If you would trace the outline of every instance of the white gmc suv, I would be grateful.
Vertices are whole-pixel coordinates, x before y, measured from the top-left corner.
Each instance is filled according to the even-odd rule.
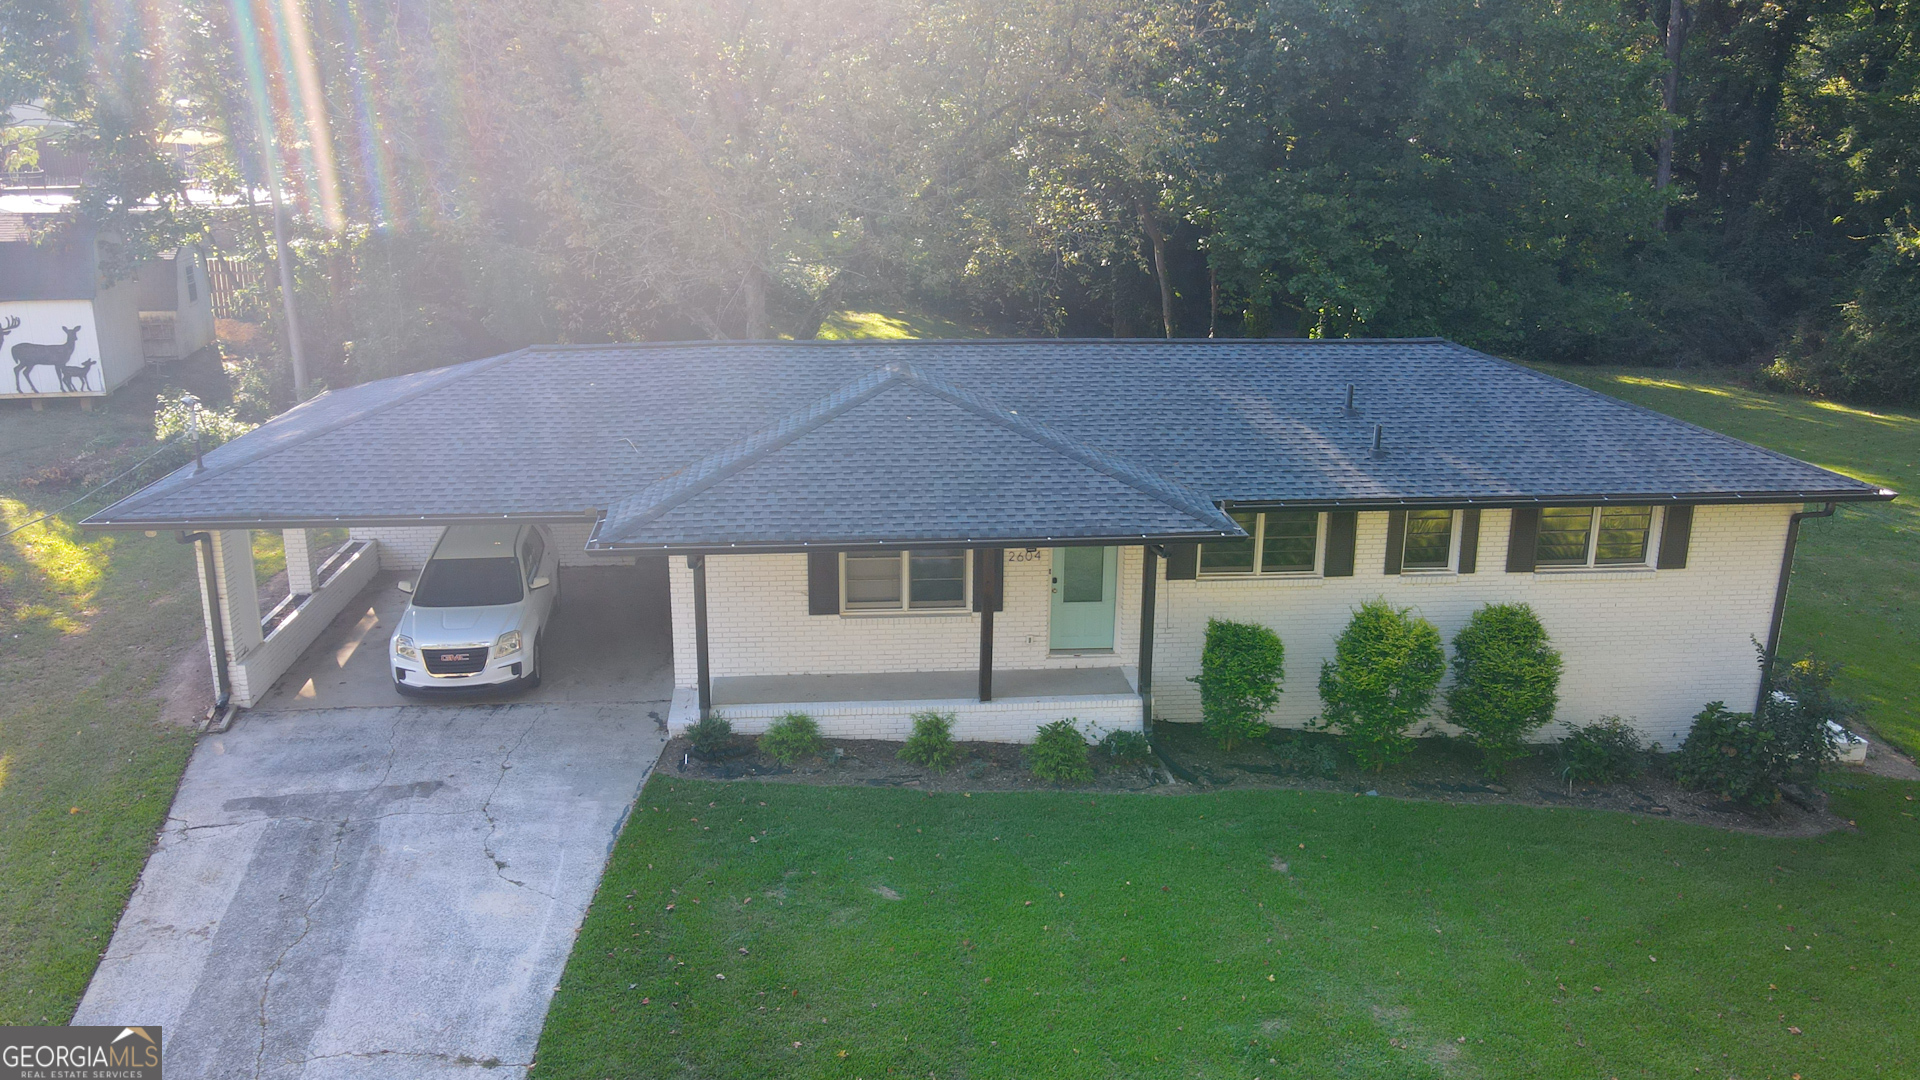
[[[558,607],[557,553],[548,530],[542,525],[448,526],[435,547],[417,582],[401,582],[398,587],[412,596],[389,645],[395,689],[405,695],[512,684],[529,689],[539,685],[542,631]]]

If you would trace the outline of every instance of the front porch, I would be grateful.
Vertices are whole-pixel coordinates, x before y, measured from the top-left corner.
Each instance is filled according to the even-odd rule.
[[[911,726],[911,714],[928,710],[954,714],[953,736],[964,741],[1029,742],[1041,724],[1074,717],[1093,738],[1111,730],[1141,730],[1144,704],[1134,667],[1113,667],[994,670],[992,699],[981,700],[975,671],[901,672],[720,677],[713,679],[711,711],[727,719],[737,733],[758,734],[783,714],[802,711],[814,719],[828,737],[899,739]],[[677,689],[669,717],[669,728],[676,735],[700,717],[698,688]]]
[[[926,710],[953,714],[956,739],[1028,743],[1043,724],[1072,717],[1093,740],[1112,730],[1144,731],[1151,716],[1154,604],[1160,559],[1151,545],[1020,548],[970,547],[963,607],[925,614],[903,611],[879,615],[846,609],[838,554],[829,552],[676,557],[672,561],[677,687],[667,723],[675,735],[705,715],[722,715],[741,734],[758,734],[784,713],[805,712],[831,737],[902,739],[912,730],[912,715]],[[1097,641],[1080,636],[1061,648],[1062,608],[1083,591],[1096,615],[1071,619],[1076,631],[1098,630]]]

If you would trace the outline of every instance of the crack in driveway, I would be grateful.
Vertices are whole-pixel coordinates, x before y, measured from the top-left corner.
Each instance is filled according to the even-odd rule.
[[[480,810],[488,823],[488,832],[482,842],[483,852],[494,867],[497,876],[510,884],[527,889],[551,900],[555,899],[551,894],[504,874],[509,863],[499,858],[491,846],[500,824],[491,813],[492,802],[511,767],[512,758],[541,719],[537,715],[527,726],[502,759],[494,784]]]

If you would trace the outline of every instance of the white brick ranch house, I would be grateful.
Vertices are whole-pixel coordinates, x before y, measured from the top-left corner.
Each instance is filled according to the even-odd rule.
[[[829,735],[901,737],[918,709],[954,711],[959,738],[1027,741],[1040,723],[1075,716],[1094,731],[1200,719],[1193,677],[1210,617],[1264,623],[1286,644],[1286,691],[1271,721],[1295,726],[1317,715],[1316,674],[1355,606],[1378,597],[1417,609],[1450,639],[1477,607],[1499,601],[1531,604],[1564,657],[1560,719],[1578,723],[1613,713],[1671,747],[1708,700],[1750,706],[1760,689],[1753,642],[1776,643],[1799,519],[1838,502],[1892,498],[1891,493],[1444,341],[1104,341],[748,342],[546,347],[326,393],[88,520],[94,529],[180,529],[199,539],[212,655],[244,707],[286,667],[226,578],[245,581],[246,530],[351,527],[363,572],[416,569],[445,524],[512,520],[548,522],[573,565],[669,560],[676,729],[713,710],[750,733],[790,709],[810,712]]]

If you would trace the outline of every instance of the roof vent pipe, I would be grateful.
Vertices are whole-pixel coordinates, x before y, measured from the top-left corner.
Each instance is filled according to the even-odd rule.
[[[1384,436],[1384,426],[1376,423],[1374,430],[1372,453],[1375,457],[1385,457]]]
[[[1345,412],[1349,415],[1356,413],[1356,390],[1355,385],[1350,383],[1347,387],[1346,392]]]

